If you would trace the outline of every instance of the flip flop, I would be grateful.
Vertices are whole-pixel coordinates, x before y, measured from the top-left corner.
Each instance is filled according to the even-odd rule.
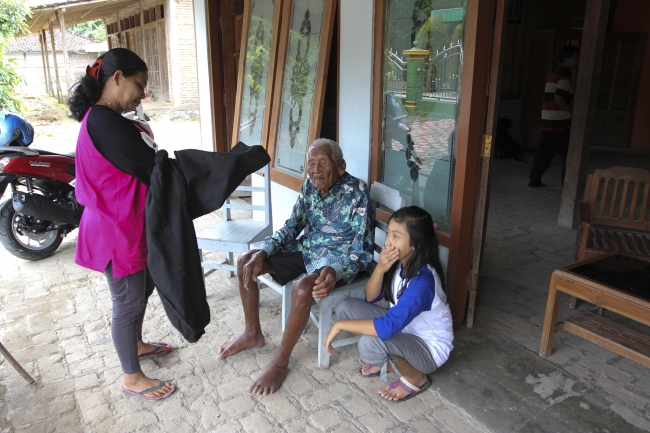
[[[143,354],[138,356],[139,359],[143,359],[156,357],[163,356],[171,352],[172,348],[171,344],[166,342],[153,342],[147,343],[157,346],[154,350]]]
[[[173,385],[168,392],[158,397],[150,398],[152,397],[145,397],[145,394],[147,394],[157,390],[165,386],[165,382],[158,379],[153,379],[159,381],[159,386],[152,387],[143,391],[139,392],[132,391],[125,388],[123,384],[121,386],[121,390],[125,393],[141,398],[145,400],[152,401],[160,400],[164,399],[170,395],[175,391],[175,387]]]
[[[410,394],[405,397],[401,399],[397,400],[390,400],[382,396],[386,400],[395,403],[405,401],[413,397],[429,388],[432,383],[431,379],[427,375],[427,380],[421,387],[417,387],[412,384],[402,376],[399,379],[393,382],[389,386],[389,391],[400,387],[406,390]]]
[[[371,365],[367,363],[365,365],[360,368],[359,373],[364,377],[376,377],[380,376],[380,372],[369,374],[363,374],[363,368],[368,365]]]

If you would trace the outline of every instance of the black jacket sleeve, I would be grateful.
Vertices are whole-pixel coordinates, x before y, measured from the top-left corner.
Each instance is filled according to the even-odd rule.
[[[155,151],[144,142],[140,132],[131,120],[125,118],[109,108],[99,105],[93,106],[87,120],[87,126],[88,132],[96,149],[119,170],[136,178],[149,187],[151,174],[155,163]]]

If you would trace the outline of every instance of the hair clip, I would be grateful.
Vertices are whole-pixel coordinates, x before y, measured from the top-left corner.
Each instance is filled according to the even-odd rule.
[[[433,224],[433,228],[436,229],[437,229],[438,225],[437,227],[437,223],[434,222]]]
[[[100,72],[101,66],[103,62],[102,58],[95,61],[95,63],[91,66],[87,66],[86,69],[86,74],[89,76],[95,78],[99,83]]]

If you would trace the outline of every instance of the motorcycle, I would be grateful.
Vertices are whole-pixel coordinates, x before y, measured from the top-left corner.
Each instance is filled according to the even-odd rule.
[[[74,196],[75,165],[74,152],[63,154],[29,148],[33,141],[34,131],[29,122],[14,114],[0,113],[0,197],[4,194],[7,187],[11,186],[11,198],[0,205],[0,243],[14,256],[28,260],[38,260],[50,256],[57,250],[65,236],[78,227],[83,209]]]

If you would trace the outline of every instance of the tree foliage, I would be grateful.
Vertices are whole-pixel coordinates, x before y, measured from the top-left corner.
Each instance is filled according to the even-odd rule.
[[[71,26],[69,26],[67,28],[77,34],[88,36],[90,36],[98,41],[105,41],[107,36],[106,33],[106,29],[104,25],[100,19],[96,20]]]
[[[16,88],[23,79],[14,69],[16,65],[15,59],[7,59],[5,53],[7,52],[10,41],[20,32],[26,30],[25,20],[31,16],[31,12],[28,3],[23,0],[0,0],[0,111],[8,111],[18,113],[24,112],[25,106],[21,101],[14,98]]]

